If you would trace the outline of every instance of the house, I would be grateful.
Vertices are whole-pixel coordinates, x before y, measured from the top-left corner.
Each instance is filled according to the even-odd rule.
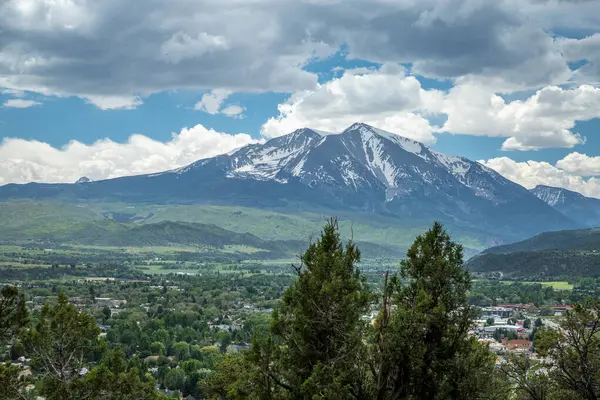
[[[513,310],[524,311],[528,310],[533,307],[534,307],[534,303],[529,303],[525,304],[519,303],[505,303],[503,304],[499,304],[498,307],[509,308]]]
[[[510,351],[528,351],[531,347],[533,342],[529,340],[520,339],[516,339],[514,340],[503,340],[503,344],[505,344],[507,350]]]
[[[483,311],[487,313],[489,315],[493,315],[498,317],[499,318],[509,318],[513,311],[513,308],[499,306],[497,307],[487,307],[483,308]]]
[[[524,330],[524,331],[517,332],[517,338],[519,339],[523,339],[528,340],[530,337],[530,333]]]
[[[573,309],[573,307],[568,305],[556,305],[550,307],[555,311],[555,315],[562,315],[565,311],[569,311]]]
[[[95,300],[97,306],[105,306],[114,307],[112,308],[120,307],[127,304],[127,300],[123,300],[108,298],[97,297]]]
[[[515,325],[493,325],[491,326],[487,326],[479,329],[481,333],[481,331],[488,333],[493,333],[497,330],[499,329],[503,329],[507,331],[508,332],[518,332],[523,331],[523,328]]]
[[[68,300],[72,303],[77,304],[84,304],[90,302],[90,300],[89,298],[77,297],[72,297]]]

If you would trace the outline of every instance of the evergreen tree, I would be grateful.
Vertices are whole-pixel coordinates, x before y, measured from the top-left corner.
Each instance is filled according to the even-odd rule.
[[[16,335],[21,328],[26,325],[28,318],[28,313],[25,304],[24,296],[19,292],[17,288],[10,286],[4,286],[0,292],[0,348],[4,349],[15,340]],[[28,383],[29,379],[21,375],[23,368],[7,363],[0,363],[0,398],[5,399],[20,399],[25,397],[25,387]],[[14,344],[10,348],[14,348]]]
[[[0,345],[5,345],[13,340],[18,330],[27,323],[28,315],[24,297],[18,290],[17,288],[10,286],[4,286],[0,292]]]
[[[493,371],[494,361],[493,355],[474,338],[467,335],[475,314],[467,299],[467,293],[471,282],[469,274],[462,268],[463,260],[462,247],[451,240],[449,236],[440,224],[436,222],[431,230],[417,237],[401,264],[400,272],[391,278],[390,283],[386,285],[382,311],[378,319],[372,368],[374,375],[375,399],[468,399],[493,398],[501,385]],[[499,386],[491,389],[497,381]]]
[[[67,296],[62,293],[58,295],[57,303],[52,307],[46,304],[42,310],[37,324],[24,335],[24,342],[29,353],[32,357],[32,363],[36,371],[44,376],[42,394],[51,399],[69,399],[69,382],[80,374],[87,361],[87,357],[91,354],[100,331],[94,318],[76,309],[69,301]]]
[[[280,307],[273,312],[271,336],[265,340],[254,340],[252,361],[260,373],[257,385],[261,392],[259,398],[327,399],[365,398],[364,380],[362,376],[365,371],[361,366],[364,356],[363,334],[366,326],[360,319],[368,310],[372,297],[364,277],[357,267],[360,257],[360,250],[350,241],[344,246],[340,238],[337,221],[332,218],[325,226],[319,239],[310,245],[301,258],[301,264],[294,267],[297,278],[284,293]]]
[[[216,371],[210,374],[206,379],[199,381],[197,390],[202,394],[203,398],[214,400],[226,399],[237,400],[256,400],[274,398],[268,393],[261,393],[256,388],[261,375],[256,366],[246,357],[242,354],[238,353],[226,354],[216,367]]]
[[[501,367],[501,370],[513,384],[514,388],[514,398],[520,400],[548,400],[557,399],[556,384],[547,374],[544,364],[531,358],[529,355],[508,353]]]
[[[30,383],[30,379],[20,374],[24,371],[21,367],[7,363],[0,363],[0,398],[5,400],[22,399],[27,399],[27,394],[25,390],[26,385]]]
[[[49,400],[76,399],[115,400],[129,400],[140,399],[157,400],[163,398],[154,388],[156,384],[155,380],[149,375],[140,376],[139,371],[127,363],[125,355],[118,345],[115,349],[107,351],[99,364],[84,375],[76,377],[69,382],[65,390],[61,390],[47,394]]]
[[[104,306],[104,308],[102,309],[103,319],[105,323],[111,316],[111,311],[109,307],[108,306]]]
[[[543,356],[548,356],[549,362],[546,369],[550,377],[556,384],[558,393],[552,398],[562,398],[569,399],[574,398],[596,400],[600,398],[600,301],[575,305],[572,311],[568,311],[559,323],[560,329],[554,329],[548,328],[540,330],[535,337],[536,352]]]

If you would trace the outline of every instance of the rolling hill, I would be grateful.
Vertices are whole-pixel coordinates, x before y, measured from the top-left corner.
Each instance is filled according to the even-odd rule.
[[[558,231],[554,232],[546,232],[520,242],[490,248],[471,258],[466,265],[467,269],[474,272],[503,272],[506,276],[519,277],[541,277],[556,276],[566,277],[589,276],[596,277],[600,276],[600,227],[591,229]]]
[[[302,240],[279,239],[275,240],[265,240],[251,234],[235,232],[211,224],[165,221],[154,223],[138,224],[107,219],[95,221],[66,224],[46,225],[44,229],[32,231],[16,228],[0,230],[0,241],[7,243],[22,243],[31,242],[73,245],[111,247],[173,247],[195,249],[201,252],[210,249],[218,250],[228,246],[242,246],[257,252],[256,257],[285,257],[296,256],[306,249],[309,242],[308,236]],[[365,256],[374,258],[383,257],[391,257],[400,258],[405,250],[389,246],[384,246],[362,241],[356,242]]]

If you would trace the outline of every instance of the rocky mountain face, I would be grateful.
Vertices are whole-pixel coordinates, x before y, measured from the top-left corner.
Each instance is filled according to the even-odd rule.
[[[579,193],[565,189],[549,186],[539,185],[530,190],[532,193],[545,202],[571,219],[585,226],[592,227],[600,227],[600,199],[586,197]]]
[[[391,223],[425,227],[435,219],[460,228],[480,232],[494,232],[501,241],[527,237],[543,231],[574,228],[579,226],[521,186],[478,163],[464,158],[442,154],[418,142],[363,124],[358,123],[335,135],[304,128],[260,144],[250,145],[227,154],[201,160],[179,169],[160,173],[89,182],[84,185],[56,184],[7,185],[0,188],[0,200],[19,198],[52,198],[71,201],[92,200],[153,203],[197,203],[225,205],[229,204],[294,211],[309,210],[332,214],[356,212],[389,215]]]

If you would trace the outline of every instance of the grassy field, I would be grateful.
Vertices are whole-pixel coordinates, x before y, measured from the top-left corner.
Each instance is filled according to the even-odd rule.
[[[572,290],[574,286],[571,284],[565,281],[558,281],[554,282],[542,282],[542,285],[547,286],[551,286],[556,290]]]
[[[50,201],[20,201],[0,203],[0,226],[4,227],[0,235],[0,240],[24,240],[49,234],[59,234],[67,232],[78,224],[111,219],[122,222],[153,223],[164,221],[179,221],[212,224],[239,233],[250,233],[267,240],[308,240],[317,236],[324,223],[332,211],[323,211],[305,212],[290,210],[279,212],[255,208],[201,205],[133,205],[121,203],[97,203],[75,204],[58,203]],[[376,244],[405,248],[411,244],[417,235],[423,233],[430,225],[424,224],[416,229],[414,222],[397,219],[391,220],[383,215],[340,212],[337,216],[340,223],[340,230],[343,237]],[[453,237],[469,249],[484,249],[486,240],[482,236],[448,227]]]
[[[559,281],[537,282],[530,281],[520,282],[520,281],[517,283],[527,284],[540,284],[543,286],[551,286],[553,289],[558,290],[572,290],[574,286],[571,284],[565,281]],[[511,284],[516,283],[518,282],[516,281],[500,281],[504,284]]]

